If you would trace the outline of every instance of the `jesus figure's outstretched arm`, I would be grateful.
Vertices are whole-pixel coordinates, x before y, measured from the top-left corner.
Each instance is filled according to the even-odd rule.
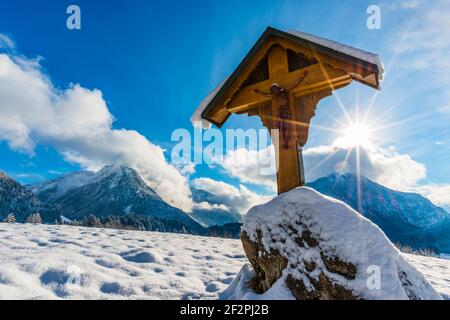
[[[308,74],[308,71],[305,71],[302,75],[297,82],[288,88],[286,89],[289,91],[295,88],[301,84],[304,80]]]
[[[255,91],[255,93],[268,97],[272,97],[272,93],[269,92],[269,93],[262,91],[258,89],[253,90]]]

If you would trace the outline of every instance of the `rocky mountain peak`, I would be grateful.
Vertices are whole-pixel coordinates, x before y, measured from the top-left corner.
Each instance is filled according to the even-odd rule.
[[[135,215],[179,222],[185,225],[188,230],[200,233],[204,228],[188,215],[182,211],[169,205],[149,186],[143,180],[135,169],[118,165],[107,165],[97,172],[82,171],[77,173],[73,173],[54,180],[31,186],[32,190],[41,200],[51,204],[58,208],[63,216],[73,220],[80,220],[90,216],[98,218],[114,217]]]
[[[29,215],[40,212],[44,222],[53,222],[59,218],[57,211],[53,208],[43,203],[38,199],[36,198],[34,194],[15,180],[7,175],[3,172],[1,172],[0,179],[0,221],[4,220],[8,214],[13,213],[18,222],[25,222]]]

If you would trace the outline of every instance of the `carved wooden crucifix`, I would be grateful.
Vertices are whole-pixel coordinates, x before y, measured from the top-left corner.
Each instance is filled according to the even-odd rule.
[[[232,75],[200,105],[201,118],[220,127],[232,113],[259,116],[264,126],[271,131],[272,139],[275,149],[277,165],[277,182],[279,195],[305,183],[301,150],[307,141],[311,119],[320,100],[331,95],[333,91],[348,85],[354,80],[370,86],[379,89],[382,72],[382,64],[377,55],[366,52],[328,40],[310,35],[296,32],[288,33],[269,27],[253,47]]]

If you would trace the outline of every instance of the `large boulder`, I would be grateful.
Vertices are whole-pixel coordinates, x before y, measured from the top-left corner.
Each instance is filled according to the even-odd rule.
[[[342,202],[323,195],[312,189],[302,187],[283,194],[266,204],[254,207],[247,214],[243,227],[241,239],[245,251],[253,269],[246,264],[230,286],[223,294],[222,298],[241,299],[335,299],[341,300],[354,299],[442,299],[439,295],[417,270],[406,261],[378,227]]]

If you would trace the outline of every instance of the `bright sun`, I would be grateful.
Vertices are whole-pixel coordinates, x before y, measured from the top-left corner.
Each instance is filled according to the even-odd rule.
[[[338,139],[339,144],[348,147],[371,147],[370,134],[370,130],[367,125],[361,124],[353,124],[343,130],[343,136]]]

